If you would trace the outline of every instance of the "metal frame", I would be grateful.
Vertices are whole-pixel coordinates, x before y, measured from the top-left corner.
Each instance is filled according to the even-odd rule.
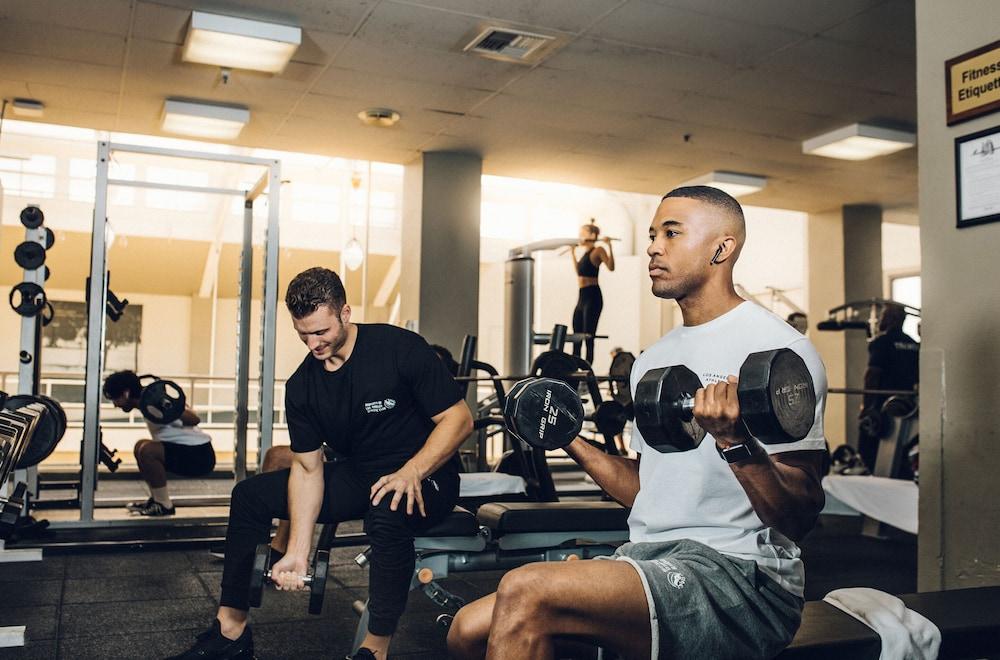
[[[266,189],[269,195],[267,227],[264,240],[265,257],[263,278],[264,294],[261,312],[261,364],[259,380],[260,404],[258,425],[260,448],[258,460],[271,444],[274,419],[273,402],[278,262],[280,171],[280,160],[114,143],[101,140],[98,145],[95,204],[93,222],[89,293],[86,373],[83,434],[83,457],[88,458],[82,466],[80,518],[78,522],[62,522],[59,527],[115,526],[133,521],[99,521],[94,518],[100,424],[100,403],[105,331],[107,226],[107,195],[109,186],[123,186],[239,196],[245,199],[243,250],[241,258],[239,318],[237,345],[237,386],[235,424],[234,471],[238,480],[246,477],[248,406],[250,295],[252,253],[253,203]],[[251,190],[243,190],[166,184],[109,178],[109,165],[112,152],[120,152],[258,166],[266,168],[266,172]],[[173,522],[187,524],[215,519],[180,518]]]

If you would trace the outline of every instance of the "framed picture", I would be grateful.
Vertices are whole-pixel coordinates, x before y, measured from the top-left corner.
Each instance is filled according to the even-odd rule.
[[[1000,221],[1000,127],[996,127],[956,138],[955,145],[957,228]]]

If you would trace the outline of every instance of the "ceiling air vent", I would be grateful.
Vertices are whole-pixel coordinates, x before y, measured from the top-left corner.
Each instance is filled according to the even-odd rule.
[[[557,37],[512,29],[490,26],[481,30],[472,41],[465,46],[463,50],[481,55],[489,58],[512,62],[531,64],[537,62],[556,42]]]

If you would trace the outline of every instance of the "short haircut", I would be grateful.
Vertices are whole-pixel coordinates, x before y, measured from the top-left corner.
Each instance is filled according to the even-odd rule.
[[[663,196],[662,200],[676,197],[694,199],[710,205],[726,213],[741,222],[745,222],[743,211],[738,201],[730,195],[715,187],[698,185],[699,186],[687,186],[675,188]]]
[[[338,315],[346,303],[346,293],[342,282],[337,273],[329,269],[321,267],[313,267],[295,276],[289,284],[286,292],[285,301],[286,307],[294,319],[301,319],[316,311],[320,305],[327,305]]]
[[[807,315],[805,313],[796,311],[790,313],[787,317],[787,321],[791,321],[797,318],[807,318]]]
[[[104,396],[109,399],[117,398],[122,395],[127,391],[133,396],[138,396],[142,389],[142,386],[138,377],[135,372],[128,370],[113,373],[107,377],[102,388]]]
[[[459,366],[448,349],[443,346],[431,343],[430,348],[436,352],[438,356],[443,362],[453,377],[458,375],[457,374]]]

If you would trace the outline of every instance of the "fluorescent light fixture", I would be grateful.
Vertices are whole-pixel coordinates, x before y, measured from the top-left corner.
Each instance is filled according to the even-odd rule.
[[[193,11],[190,25],[185,42],[182,55],[184,61],[208,64],[225,67],[262,71],[276,74],[282,72],[301,43],[302,30],[297,27],[197,11]]]
[[[685,186],[705,185],[717,188],[734,197],[752,194],[761,191],[766,185],[768,178],[764,176],[722,171],[713,171],[685,182],[680,185]]]
[[[235,139],[249,120],[250,112],[246,106],[216,104],[176,99],[166,99],[164,106],[162,121],[162,129],[167,132],[197,137],[221,139]]]
[[[916,135],[910,132],[880,127],[861,123],[855,123],[802,142],[803,153],[847,160],[863,160],[896,152],[914,146],[916,142]]]
[[[14,98],[11,104],[12,110],[15,115],[26,117],[42,117],[44,113],[44,103],[36,99],[24,98]]]

